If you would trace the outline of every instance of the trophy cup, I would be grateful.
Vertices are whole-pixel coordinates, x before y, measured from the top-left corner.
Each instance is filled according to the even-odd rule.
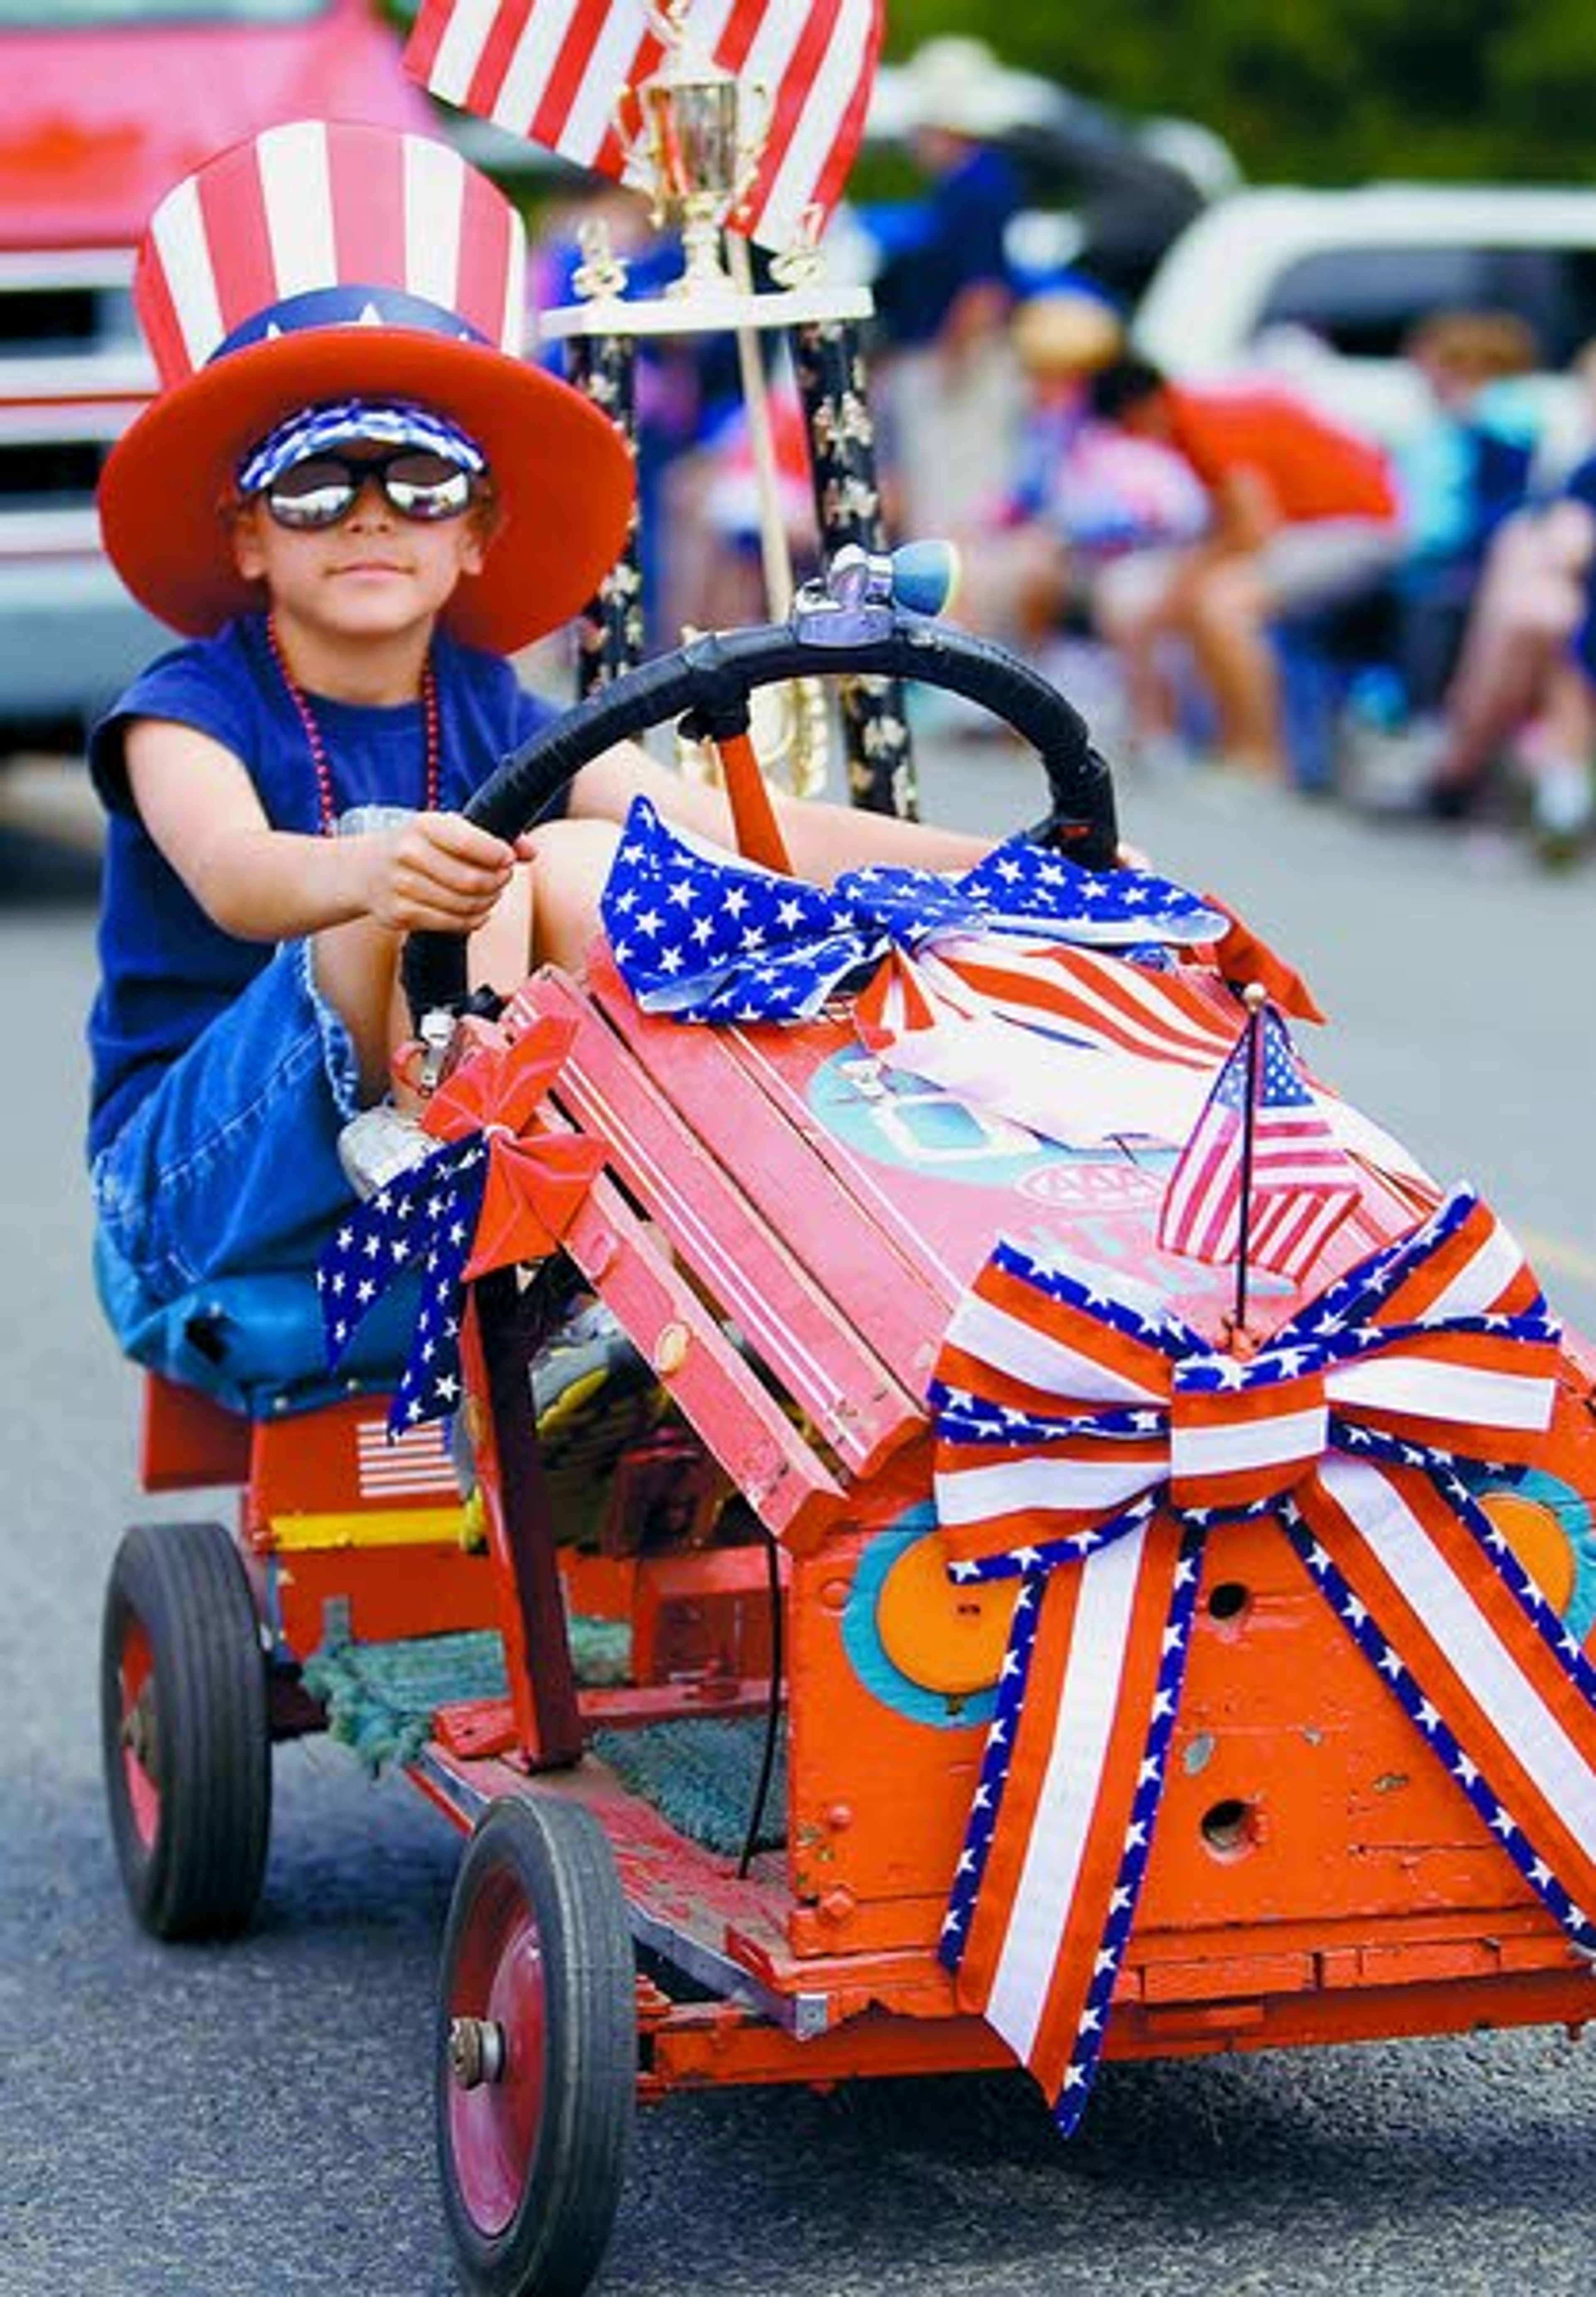
[[[763,116],[755,123],[745,121],[739,81],[694,44],[688,0],[676,0],[666,12],[649,11],[668,45],[663,65],[638,86],[623,90],[617,105],[617,124],[628,154],[627,180],[637,182],[651,199],[654,221],[678,223],[683,247],[684,271],[668,292],[676,295],[728,297],[739,292],[725,268],[721,251],[723,228],[754,179],[769,125],[769,101],[757,93]]]
[[[813,488],[821,547],[827,555],[847,541],[876,547],[882,542],[870,427],[864,418],[863,358],[854,329],[874,309],[868,288],[821,277],[819,210],[802,218],[793,244],[770,262],[775,292],[756,291],[746,241],[726,227],[755,187],[774,113],[770,93],[720,66],[694,24],[694,0],[642,1],[664,53],[656,70],[619,94],[613,116],[625,161],[622,180],[648,199],[653,222],[679,230],[684,269],[660,295],[642,300],[628,293],[625,268],[599,226],[582,237],[584,262],[573,280],[580,303],[542,315],[542,336],[565,342],[569,377],[604,409],[636,452],[634,375],[637,343],[646,338],[728,333],[735,340],[761,502],[761,549],[770,613],[778,620],[790,610],[794,589],[759,335],[780,330],[794,358],[810,440]],[[854,680],[843,688],[841,707],[850,750],[849,785],[854,802],[884,811],[914,810],[907,727],[893,682]],[[827,707],[823,689],[812,679],[760,693],[756,748],[799,794],[816,794],[827,778]],[[584,619],[579,676],[584,694],[639,659],[643,619],[635,538]],[[712,770],[707,760],[682,755],[684,770]]]

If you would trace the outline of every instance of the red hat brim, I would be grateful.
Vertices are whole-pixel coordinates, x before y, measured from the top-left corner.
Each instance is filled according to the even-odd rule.
[[[402,327],[354,325],[283,334],[226,355],[185,378],[144,408],[111,451],[97,494],[104,547],[133,597],[178,632],[198,637],[265,603],[261,587],[239,576],[221,512],[240,459],[259,439],[298,408],[343,397],[416,400],[450,417],[482,448],[492,480],[499,523],[481,573],[463,579],[442,618],[461,641],[508,654],[559,627],[590,600],[624,547],[635,489],[630,455],[608,418],[568,383],[489,346]]]

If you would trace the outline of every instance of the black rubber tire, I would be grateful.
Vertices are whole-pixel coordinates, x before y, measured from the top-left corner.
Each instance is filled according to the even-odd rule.
[[[103,1757],[111,1833],[127,1895],[136,1919],[152,1936],[168,1940],[216,1939],[247,1928],[258,1903],[270,1834],[271,1766],[266,1660],[258,1617],[241,1556],[226,1528],[213,1522],[183,1521],[130,1527],[114,1557],[103,1611],[101,1668]]]
[[[446,1924],[438,1995],[434,2098],[438,2161],[444,2209],[465,2285],[481,2297],[582,2297],[604,2259],[621,2197],[635,2112],[637,2066],[635,1959],[623,1897],[606,1836],[586,1809],[553,1798],[513,1794],[492,1802],[474,1831],[460,1866]],[[464,2087],[450,2055],[456,2019],[487,2021],[504,2035],[503,2081]],[[514,1973],[537,1965],[535,2015],[489,2021],[490,2008],[525,2011],[525,1993],[513,1999]]]

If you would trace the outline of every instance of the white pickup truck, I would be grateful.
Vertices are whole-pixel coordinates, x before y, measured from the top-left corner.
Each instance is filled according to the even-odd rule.
[[[1483,307],[1516,311],[1534,327],[1545,366],[1538,383],[1553,424],[1590,423],[1567,367],[1575,353],[1596,337],[1596,190],[1509,185],[1380,183],[1345,190],[1264,187],[1235,190],[1205,210],[1180,234],[1156,269],[1134,314],[1135,348],[1172,374],[1191,381],[1268,366],[1287,373],[1337,414],[1393,442],[1423,411],[1423,385],[1401,352],[1412,323],[1437,308]]]

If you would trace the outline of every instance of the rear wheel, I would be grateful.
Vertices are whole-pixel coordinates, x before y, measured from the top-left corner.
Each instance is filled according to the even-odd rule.
[[[238,1550],[223,1527],[208,1521],[134,1527],[126,1534],[113,1562],[103,1613],[101,1678],[103,1753],[111,1826],[123,1881],[136,1917],[154,1936],[171,1940],[227,1937],[247,1926],[259,1898],[269,1833],[271,1773],[265,1656],[254,1603]]]
[[[611,2234],[622,2184],[634,2110],[637,2065],[635,1964],[624,1901],[606,1838],[586,1809],[547,1798],[509,1796],[492,1804],[468,1843],[450,1906],[442,1955],[436,2046],[436,2134],[444,2208],[467,2285],[483,2297],[581,2297],[597,2270]]]

